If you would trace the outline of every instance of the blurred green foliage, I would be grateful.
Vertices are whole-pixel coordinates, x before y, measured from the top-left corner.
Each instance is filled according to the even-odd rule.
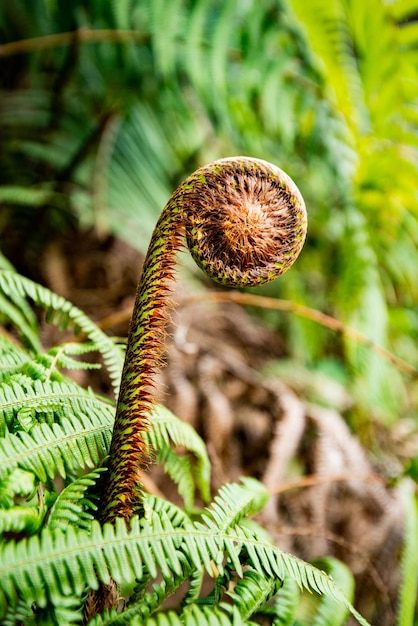
[[[102,232],[113,232],[144,251],[158,214],[178,182],[196,167],[215,158],[241,153],[271,160],[291,174],[306,199],[310,220],[307,246],[292,271],[261,293],[292,299],[333,315],[416,366],[418,362],[418,276],[417,124],[418,120],[418,0],[124,0],[103,1],[15,0],[0,6],[0,233],[4,255],[20,248],[22,269],[35,268],[48,240],[69,228],[94,226]],[[416,385],[368,348],[340,338],[312,322],[269,312],[264,319],[287,334],[289,358],[346,382],[363,414],[391,425],[399,416],[415,416]]]

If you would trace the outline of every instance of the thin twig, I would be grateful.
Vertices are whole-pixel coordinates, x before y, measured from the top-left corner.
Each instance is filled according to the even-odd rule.
[[[223,291],[225,292],[209,292],[204,295],[204,301],[221,302],[234,302],[238,304],[288,312],[310,320],[341,334],[348,338],[368,347],[403,372],[414,378],[418,378],[418,369],[385,348],[377,344],[367,337],[351,327],[347,326],[342,322],[331,316],[323,313],[317,310],[294,302],[289,300],[279,299],[251,294],[243,292]],[[178,298],[183,302],[191,302],[202,299],[202,294],[197,294]]]
[[[65,32],[31,38],[5,43],[0,45],[0,57],[12,56],[18,54],[28,53],[73,44],[75,40],[82,43],[92,43],[109,42],[114,43],[143,42],[148,38],[148,34],[132,30],[102,29],[92,29],[83,27],[73,31]]]
[[[317,310],[294,302],[289,300],[279,299],[240,292],[224,291],[226,292],[208,292],[203,296],[199,294],[180,296],[176,299],[181,303],[186,304],[204,299],[207,302],[234,302],[238,304],[288,312],[315,322],[329,329],[342,334],[346,337],[363,345],[375,352],[402,372],[414,378],[418,378],[418,369],[413,366],[387,349],[377,344],[364,335],[333,317]],[[97,323],[102,330],[107,330],[118,324],[129,321],[132,313],[132,308],[127,308],[109,315]]]
[[[333,482],[348,482],[355,481],[369,483],[384,483],[383,478],[375,474],[368,474],[370,475],[345,473],[343,474],[332,474],[328,475],[318,474],[313,474],[304,476],[284,482],[274,488],[269,490],[270,495],[274,495],[295,489],[304,488],[321,484]]]

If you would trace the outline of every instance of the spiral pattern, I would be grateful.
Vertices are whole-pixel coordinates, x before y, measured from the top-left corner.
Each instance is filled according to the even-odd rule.
[[[245,157],[235,157],[216,161],[198,170],[185,181],[178,190],[184,212],[187,243],[195,262],[215,281],[231,286],[238,287],[261,285],[278,277],[290,267],[300,253],[306,237],[307,219],[305,204],[299,190],[289,176],[279,168],[263,160]]]

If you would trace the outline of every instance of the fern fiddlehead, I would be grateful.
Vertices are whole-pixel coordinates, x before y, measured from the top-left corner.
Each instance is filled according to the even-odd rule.
[[[216,161],[197,170],[179,186],[168,202],[157,223],[149,246],[137,292],[131,323],[106,477],[103,507],[103,521],[112,521],[119,516],[128,521],[141,507],[141,474],[146,464],[147,454],[143,434],[148,427],[148,416],[152,403],[153,376],[161,363],[166,328],[168,321],[168,302],[177,253],[185,240],[196,263],[213,279],[228,286],[245,287],[260,285],[275,279],[290,267],[299,254],[306,236],[307,219],[304,201],[294,182],[279,168],[262,160],[244,157],[234,157]]]

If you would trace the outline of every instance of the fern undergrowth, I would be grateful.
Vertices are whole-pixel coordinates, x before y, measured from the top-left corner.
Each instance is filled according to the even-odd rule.
[[[83,605],[89,591],[113,579],[120,587],[124,599],[119,608],[97,615],[89,622],[90,626],[119,625],[218,625],[268,623],[277,626],[311,624],[344,624],[350,612],[362,626],[369,624],[353,607],[353,577],[344,564],[327,557],[315,566],[277,548],[253,518],[263,508],[269,497],[263,485],[251,477],[242,478],[240,482],[224,485],[210,503],[210,465],[205,445],[194,430],[160,405],[153,409],[148,439],[155,458],[176,485],[183,503],[181,507],[155,495],[145,495],[145,518],[133,520],[128,530],[123,522],[101,526],[94,516],[99,506],[100,477],[105,468],[115,408],[114,402],[80,386],[67,375],[71,368],[92,367],[90,362],[83,362],[83,354],[100,353],[116,387],[124,351],[72,304],[10,270],[0,271],[1,316],[0,441],[0,623],[9,626],[21,624],[83,624]],[[44,351],[41,347],[39,325],[40,311],[66,332],[80,337]]]

